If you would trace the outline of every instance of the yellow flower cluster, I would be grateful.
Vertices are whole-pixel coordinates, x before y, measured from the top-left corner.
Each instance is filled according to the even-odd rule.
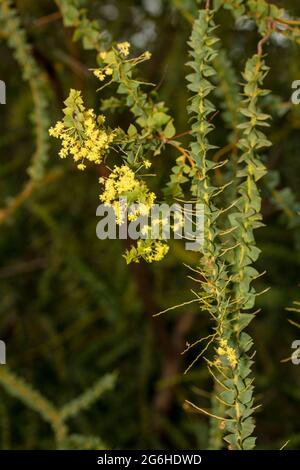
[[[71,89],[70,97],[66,100],[67,108],[64,109],[65,117],[63,121],[58,121],[56,125],[49,129],[49,134],[54,137],[61,139],[62,145],[59,155],[62,159],[71,156],[77,164],[79,170],[84,170],[86,166],[84,161],[88,160],[97,164],[101,163],[103,157],[115,137],[115,132],[108,133],[104,126],[105,116],[96,116],[95,112],[91,109],[86,110],[83,104],[80,92]]]
[[[238,360],[237,362],[236,352],[233,348],[228,345],[228,343],[227,339],[221,339],[219,345],[220,343],[220,345],[217,350],[218,355],[221,356],[226,356],[228,361],[232,368],[234,368],[237,366]]]
[[[123,54],[126,58],[129,55],[130,51],[130,43],[127,42],[117,43],[117,47],[121,54]]]
[[[100,81],[104,81],[107,76],[111,76],[113,73],[113,69],[110,67],[106,67],[102,69],[97,69],[93,71],[93,73]]]
[[[155,201],[155,194],[149,190],[144,181],[137,179],[135,173],[127,165],[123,165],[120,167],[115,167],[114,169],[107,179],[104,178],[100,178],[99,182],[104,185],[104,191],[102,195],[100,195],[100,199],[104,204],[111,205],[114,209],[116,216],[116,220],[118,224],[122,223],[122,213],[126,212],[130,204],[137,204],[140,206],[136,209],[131,211],[129,217],[130,220],[136,220],[141,215],[147,215],[149,212]],[[120,199],[122,197],[126,197],[127,199],[121,208]]]
[[[124,68],[126,62],[128,62],[127,58],[130,52],[130,44],[127,42],[117,43],[116,49],[114,48],[108,51],[103,51],[98,54],[97,58],[101,66],[97,69],[92,69],[95,76],[102,82],[104,82],[106,78],[110,77],[112,82],[113,81],[119,82],[120,78],[120,72],[122,70],[121,76],[124,72],[126,76],[130,70]],[[130,60],[131,66],[135,66],[140,63],[151,58],[151,54],[148,50],[138,57]]]
[[[169,251],[169,247],[165,242],[158,240],[142,239],[138,241],[136,246],[132,246],[130,250],[126,252],[124,256],[128,264],[132,262],[139,263],[141,258],[145,260],[145,261],[149,263],[161,261]]]
[[[140,252],[145,260],[146,261],[150,263],[155,262],[161,261],[169,251],[169,246],[165,243],[161,241],[158,240],[152,241],[151,245],[145,246],[145,241],[140,239],[137,243],[137,248],[139,253]]]

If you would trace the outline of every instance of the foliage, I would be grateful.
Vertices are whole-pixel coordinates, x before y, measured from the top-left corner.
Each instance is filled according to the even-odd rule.
[[[26,382],[4,367],[0,369],[0,382],[8,393],[39,414],[53,428],[57,448],[154,448],[209,448],[254,449],[257,434],[260,447],[279,446],[298,431],[296,422],[279,428],[274,419],[286,407],[291,414],[299,399],[293,383],[300,385],[296,370],[290,369],[286,387],[282,383],[281,360],[294,335],[281,312],[295,296],[300,256],[290,256],[290,243],[299,248],[299,184],[295,159],[300,112],[290,102],[290,85],[299,73],[296,62],[300,23],[286,12],[300,16],[300,11],[290,2],[283,6],[260,0],[239,0],[144,2],[127,1],[118,6],[112,1],[56,0],[57,11],[53,13],[54,1],[39,5],[29,1],[18,11],[10,0],[0,0],[0,33],[12,50],[33,95],[30,99],[17,80],[14,84],[16,105],[11,119],[5,109],[4,136],[0,143],[6,154],[12,146],[14,158],[2,168],[4,208],[0,211],[3,249],[8,244],[3,271],[0,337],[7,341],[12,370],[25,366]],[[113,205],[117,222],[122,223],[118,199],[126,195],[130,203],[144,203],[144,215],[148,215],[155,201],[203,203],[205,211],[205,243],[199,252],[186,252],[181,241],[139,240],[137,244],[96,240],[94,233],[96,200]],[[7,407],[1,409],[3,447],[45,448],[53,445],[46,428],[13,400],[4,395]],[[30,164],[18,142],[24,142],[28,156],[32,153],[27,116],[32,103],[37,147]],[[28,436],[19,435],[10,418],[12,413],[31,430]],[[92,420],[80,415],[91,406],[98,417],[95,431]],[[46,386],[50,401],[31,387],[30,382]],[[157,28],[157,41],[145,38],[150,23]],[[69,159],[59,163],[57,157],[71,157],[82,172],[79,176]],[[255,412],[262,400],[264,407],[255,430]],[[281,337],[282,328],[286,330],[278,351],[274,351],[274,338]],[[61,140],[61,147],[49,146],[49,134]],[[96,403],[106,389],[107,408]],[[120,378],[115,388],[115,375],[106,373],[117,368]],[[87,391],[74,400],[74,388]],[[74,433],[70,433],[65,421],[72,419]],[[283,62],[279,66],[277,56],[284,47]],[[276,394],[276,403],[270,404],[270,391]],[[13,259],[26,260],[14,269]],[[17,269],[23,276],[14,284]],[[144,37],[138,32],[141,17]],[[289,275],[282,277],[282,263]],[[161,47],[170,38],[170,48]],[[169,315],[152,317],[160,311]],[[23,179],[28,166],[29,180]],[[267,277],[259,274],[268,267]],[[133,221],[140,213],[129,214]],[[133,16],[128,25],[128,12]]]
[[[109,374],[100,379],[84,393],[77,398],[70,401],[59,410],[50,402],[23,380],[15,375],[7,368],[1,368],[0,375],[0,382],[7,392],[16,397],[29,407],[38,413],[44,420],[50,424],[55,435],[56,444],[59,448],[63,448],[69,441],[75,443],[80,443],[79,447],[87,445],[89,441],[95,445],[95,449],[99,449],[99,440],[90,436],[73,436],[68,435],[68,429],[66,425],[67,420],[78,415],[83,410],[87,409],[94,404],[104,392],[111,390],[114,386],[116,378],[115,374]],[[105,448],[103,443],[100,448]]]

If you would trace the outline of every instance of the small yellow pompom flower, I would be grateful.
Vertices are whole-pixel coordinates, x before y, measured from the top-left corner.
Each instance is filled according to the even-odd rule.
[[[219,346],[216,351],[219,356],[226,356],[227,359],[230,365],[233,369],[237,366],[238,363],[235,349],[229,346],[228,343],[227,339],[221,339],[219,343]]]
[[[94,70],[93,73],[100,81],[104,81],[105,79],[105,75],[102,70],[96,69],[98,70]]]
[[[148,263],[157,262],[161,261],[165,257],[169,250],[169,247],[166,242],[159,240],[144,239],[138,240],[137,245],[128,250],[124,256],[128,264],[129,263],[134,262],[139,264],[140,258],[144,259]]]

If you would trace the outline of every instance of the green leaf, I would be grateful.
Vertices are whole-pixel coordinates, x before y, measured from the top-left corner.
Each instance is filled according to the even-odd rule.
[[[243,449],[246,450],[250,450],[254,449],[255,445],[256,439],[255,437],[248,437],[243,443]]]
[[[159,111],[160,112],[155,112],[152,116],[148,118],[148,125],[151,127],[160,128],[167,124],[171,117],[164,113]]]
[[[133,124],[130,124],[129,128],[128,129],[128,135],[131,137],[133,137],[138,134],[136,133],[138,132],[136,128]]]

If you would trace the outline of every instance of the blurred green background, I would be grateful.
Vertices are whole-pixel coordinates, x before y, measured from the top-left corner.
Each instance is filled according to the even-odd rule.
[[[54,177],[34,190],[13,213],[2,221],[0,233],[1,262],[0,273],[0,338],[7,343],[7,362],[10,368],[59,406],[89,387],[98,378],[110,371],[118,371],[116,386],[88,411],[73,419],[70,424],[74,433],[101,436],[110,448],[135,449],[139,448],[186,449],[207,448],[209,419],[182,409],[184,400],[189,399],[209,409],[212,386],[204,361],[199,361],[187,375],[182,374],[197,352],[193,350],[188,358],[181,355],[186,343],[208,335],[211,320],[193,304],[154,319],[154,313],[190,299],[189,290],[193,287],[183,263],[196,264],[198,255],[184,250],[182,242],[173,242],[169,254],[160,264],[127,266],[122,256],[125,248],[121,241],[101,241],[96,238],[96,210],[99,194],[98,173],[93,166],[81,174],[71,162],[58,160],[56,143],[52,140],[47,172],[54,172]],[[254,371],[256,379],[256,397],[261,406],[256,415],[259,448],[279,448],[289,439],[288,449],[300,449],[300,367],[281,361],[291,355],[291,342],[300,338],[300,330],[288,323],[289,317],[297,321],[297,315],[286,311],[293,301],[299,299],[300,227],[296,214],[299,210],[300,176],[299,144],[300,106],[290,106],[291,82],[300,78],[300,48],[274,36],[269,44],[267,61],[271,67],[266,86],[273,91],[272,102],[264,104],[272,112],[273,122],[267,133],[274,145],[268,152],[267,162],[270,173],[263,183],[263,210],[266,227],[255,234],[262,252],[257,269],[268,272],[258,282],[258,289],[272,288],[257,300],[260,313],[250,328],[257,350]],[[93,0],[83,2],[88,8],[89,16],[99,21],[101,29],[106,29],[114,40],[131,42],[135,53],[150,49],[154,58],[141,67],[141,74],[148,81],[159,84],[159,92],[175,119],[178,133],[187,131],[189,125],[186,110],[187,41],[191,27],[182,12],[195,13],[196,1],[140,0]],[[110,92],[96,93],[97,81],[88,69],[95,66],[95,53],[82,50],[81,43],[72,41],[72,29],[64,28],[55,3],[51,1],[18,0],[14,2],[20,13],[37,61],[47,79],[51,91],[49,117],[52,124],[61,117],[62,102],[67,97],[70,87],[82,90],[89,105],[99,111],[100,101]],[[0,29],[0,78],[7,84],[7,104],[0,106],[0,149],[1,153],[0,184],[1,208],[21,192],[28,180],[27,170],[35,151],[31,92]],[[48,425],[36,414],[0,388],[0,448],[49,449],[54,447],[53,437]],[[242,70],[247,57],[255,51],[258,35],[252,24],[235,24],[229,12],[219,14],[221,26],[218,32],[238,73]],[[167,183],[170,171],[178,154],[171,149],[155,162],[156,191]],[[291,15],[300,17],[300,3],[291,0],[272,3],[285,7]],[[217,115],[215,137],[216,143],[224,141],[228,131]],[[128,128],[126,117],[108,113],[110,124]]]

